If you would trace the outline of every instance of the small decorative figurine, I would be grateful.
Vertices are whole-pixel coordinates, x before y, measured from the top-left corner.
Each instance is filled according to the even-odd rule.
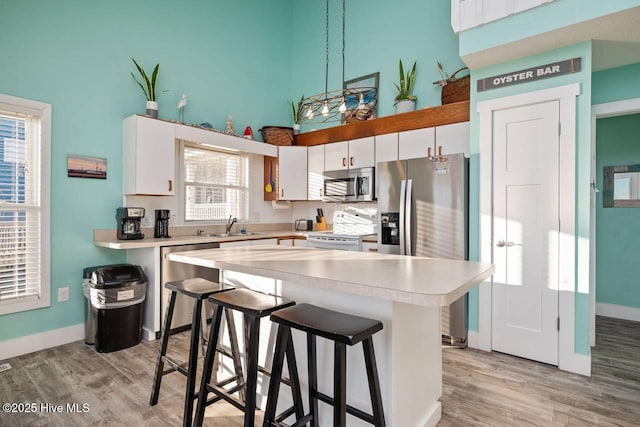
[[[232,117],[233,116],[229,115],[226,124],[226,133],[229,134],[234,134],[233,123]]]
[[[244,138],[252,140],[253,138],[253,132],[250,126],[248,126],[245,128],[244,135],[243,133]]]
[[[180,123],[184,123],[184,108],[187,104],[187,96],[183,93],[182,96],[178,104],[178,120]]]

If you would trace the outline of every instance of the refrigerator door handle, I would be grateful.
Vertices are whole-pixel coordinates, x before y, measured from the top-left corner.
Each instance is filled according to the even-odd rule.
[[[406,225],[405,220],[405,210],[406,188],[406,180],[401,180],[400,195],[400,210],[399,215],[400,251],[400,255],[406,255],[405,234]]]
[[[407,255],[415,255],[412,251],[412,240],[411,242],[412,230],[411,228],[412,224],[412,217],[411,213],[412,205],[412,179],[408,179],[407,181],[405,197],[405,210],[406,214],[404,232],[405,230],[405,237],[406,247],[405,251]]]

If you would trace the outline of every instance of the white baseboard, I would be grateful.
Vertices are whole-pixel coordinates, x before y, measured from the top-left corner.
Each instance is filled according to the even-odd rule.
[[[479,349],[479,333],[476,331],[468,331],[467,336],[467,343],[470,348]]]
[[[437,425],[441,418],[442,411],[441,406],[441,402],[437,401],[426,415],[424,422],[420,424],[425,427],[434,427]]]
[[[62,345],[80,340],[84,340],[85,332],[85,325],[82,323],[76,325],[13,339],[7,340],[0,343],[0,361],[30,353]]]
[[[611,304],[601,303],[596,303],[596,314],[602,316],[620,319],[640,322],[640,308],[631,307]]]

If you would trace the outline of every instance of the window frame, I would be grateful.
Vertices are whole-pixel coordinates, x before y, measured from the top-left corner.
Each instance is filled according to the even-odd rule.
[[[51,143],[51,105],[46,103],[7,95],[0,94],[0,109],[20,113],[28,114],[40,117],[40,154],[41,158],[40,179],[41,210],[40,229],[40,296],[24,299],[11,300],[0,302],[0,315],[15,313],[48,307],[51,305],[50,256],[50,219]]]
[[[237,150],[223,148],[205,145],[182,140],[180,140],[176,147],[176,151],[177,167],[179,183],[176,195],[179,201],[179,220],[181,224],[187,226],[210,225],[226,224],[227,219],[215,220],[186,220],[186,196],[185,167],[185,148],[190,148],[237,155],[245,159],[247,176],[246,189],[247,194],[246,213],[245,211],[246,218],[237,218],[238,222],[248,221],[251,210],[251,159],[247,154]]]

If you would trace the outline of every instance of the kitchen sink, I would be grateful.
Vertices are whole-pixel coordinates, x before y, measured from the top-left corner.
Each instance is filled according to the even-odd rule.
[[[243,233],[238,232],[234,233],[203,233],[195,236],[200,237],[235,237],[242,236],[261,235],[265,233],[261,232],[249,232]]]

